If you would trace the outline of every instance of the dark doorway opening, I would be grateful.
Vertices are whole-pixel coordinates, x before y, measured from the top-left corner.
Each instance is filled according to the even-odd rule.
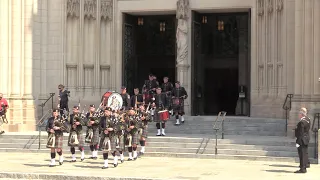
[[[133,42],[131,45],[124,42],[123,46],[124,54],[123,62],[124,64],[124,85],[128,87],[128,92],[132,93],[134,87],[142,88],[150,73],[154,74],[161,85],[163,77],[168,76],[171,83],[174,82],[176,78],[175,65],[176,67],[176,39],[175,35],[176,27],[176,20],[175,15],[163,15],[141,16],[133,16],[125,14],[124,26],[129,23],[133,28]],[[127,50],[132,48],[132,56],[129,60],[131,63],[126,60],[126,53],[131,52]],[[124,41],[126,38],[126,34],[124,31]]]
[[[193,95],[198,94],[196,89],[200,86],[202,90],[202,98],[193,98],[197,105],[197,109],[193,108],[194,115],[215,115],[222,111],[227,111],[227,115],[248,115],[249,92],[245,91],[245,103],[241,103],[243,94],[239,92],[240,86],[244,86],[244,90],[250,89],[250,65],[249,61],[250,53],[249,41],[250,37],[249,32],[250,12],[232,13],[216,13],[204,14],[193,12],[193,43],[198,41],[198,46],[193,45],[193,54],[192,63],[193,69],[192,74],[195,84],[193,84]],[[245,105],[245,108],[239,107]]]

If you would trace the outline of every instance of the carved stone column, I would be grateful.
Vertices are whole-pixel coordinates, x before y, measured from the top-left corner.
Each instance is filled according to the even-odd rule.
[[[5,40],[6,47],[1,47],[3,54],[1,58],[2,62],[1,72],[4,73],[2,77],[6,79],[5,81],[1,80],[1,90],[4,90],[4,94],[9,104],[9,109],[7,113],[7,116],[9,123],[4,125],[4,129],[11,132],[22,131],[31,131],[35,130],[35,114],[34,99],[32,95],[32,62],[33,58],[32,54],[33,48],[32,25],[33,7],[29,1],[14,0],[10,1],[1,1],[1,7],[4,7],[4,12],[1,10],[4,16],[1,16],[1,24],[3,24],[1,34],[2,40]],[[5,34],[6,38],[3,37]]]
[[[178,23],[176,34],[177,52],[176,66],[177,76],[177,80],[180,81],[181,85],[185,88],[189,95],[189,97],[185,102],[185,109],[187,114],[191,113],[190,112],[190,106],[191,92],[190,90],[191,86],[191,82],[190,82],[188,77],[190,66],[188,60],[189,54],[189,32],[188,23],[190,10],[189,9],[189,0],[178,0],[177,3],[177,9],[176,16]]]
[[[237,18],[237,23],[239,34],[239,41],[238,39],[239,45],[239,52],[238,61],[239,75],[238,79],[239,85],[241,85],[247,87],[247,94],[246,94],[248,97],[249,90],[250,92],[248,85],[248,38],[248,17],[246,16],[240,16],[238,17]],[[242,99],[238,98],[236,109],[236,114],[238,115],[242,113],[247,116],[248,108],[248,98],[247,96],[243,101],[242,105],[241,104],[241,100]],[[243,106],[242,110],[240,106]]]

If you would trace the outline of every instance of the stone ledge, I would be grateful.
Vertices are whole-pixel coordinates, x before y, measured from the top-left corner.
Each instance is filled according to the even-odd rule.
[[[85,176],[65,175],[54,174],[38,173],[31,173],[11,172],[0,172],[0,178],[20,179],[43,179],[50,180],[48,179],[59,180],[67,180],[65,179],[72,180],[88,180],[86,179],[95,180],[161,180],[163,179],[155,178],[141,178],[121,177],[113,177],[93,176]]]

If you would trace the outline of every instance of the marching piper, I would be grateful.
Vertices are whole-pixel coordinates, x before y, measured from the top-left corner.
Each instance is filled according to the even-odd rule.
[[[115,139],[116,149],[119,153],[118,155],[121,157],[117,158],[119,157],[114,157],[118,160],[120,158],[121,163],[124,163],[124,156],[123,152],[125,149],[124,139],[124,135],[125,127],[126,127],[125,120],[124,115],[125,117],[125,112],[121,112],[124,114],[120,115],[119,112],[116,111],[112,113],[113,118],[117,119],[116,129],[114,131],[116,136]],[[116,155],[115,153],[114,156]]]
[[[51,149],[51,161],[49,167],[54,167],[55,165],[56,152],[59,156],[59,164],[62,165],[64,159],[62,154],[63,140],[63,128],[61,125],[61,120],[59,116],[59,109],[54,109],[52,113],[52,117],[49,118],[48,121],[46,129],[47,129],[48,135],[48,140],[47,147]]]
[[[126,125],[127,125],[126,132],[126,145],[128,148],[129,153],[129,157],[128,161],[136,160],[138,156],[137,152],[138,134],[138,119],[135,112],[133,108],[131,108],[128,112],[127,116],[124,116]]]
[[[140,148],[139,156],[141,156],[145,153],[146,137],[147,139],[148,129],[148,123],[151,119],[150,114],[145,111],[145,109],[144,105],[140,105],[139,107],[139,111],[138,111],[137,115],[140,120],[138,121],[139,123],[139,135],[141,150]]]
[[[81,152],[81,161],[83,161],[85,157],[84,148],[84,142],[83,131],[83,127],[85,124],[79,112],[79,106],[74,106],[73,109],[73,114],[70,115],[70,119],[69,120],[71,127],[70,133],[69,136],[68,146],[70,146],[70,151],[72,155],[72,159],[71,162],[76,162],[75,147],[78,147],[80,152]]]
[[[175,125],[180,125],[179,118],[180,115],[181,123],[184,123],[184,119],[183,115],[185,114],[184,109],[184,101],[188,96],[186,91],[185,88],[180,86],[180,82],[178,81],[176,81],[175,86],[172,91],[172,95],[173,105],[172,104],[174,115],[175,113],[176,121]]]
[[[92,153],[91,159],[97,159],[98,151],[98,147],[100,132],[99,126],[100,118],[97,116],[99,112],[95,112],[95,105],[91,104],[89,108],[89,111],[86,116],[87,121],[87,125],[88,131],[92,131],[92,135],[90,139],[87,139],[86,137],[86,142],[90,143],[90,149]]]
[[[110,150],[111,152],[111,147],[110,138],[112,137],[111,133],[113,133],[110,131],[113,131],[113,127],[110,126],[111,122],[111,113],[112,109],[107,107],[104,111],[104,116],[101,117],[100,122],[100,126],[102,130],[101,136],[102,146],[103,153],[104,165],[102,168],[103,169],[107,169],[108,167],[108,154]]]
[[[168,109],[168,102],[166,94],[162,93],[162,91],[160,87],[157,87],[156,92],[156,94],[153,99],[154,101],[152,104],[152,105],[155,109],[155,110],[154,114],[156,123],[157,131],[158,131],[157,136],[165,136],[165,124],[167,119],[161,119],[159,112],[160,111],[164,111]]]

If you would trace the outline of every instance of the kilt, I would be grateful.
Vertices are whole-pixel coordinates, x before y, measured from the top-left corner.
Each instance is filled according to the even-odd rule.
[[[148,126],[144,126],[144,127],[139,129],[139,137],[140,139],[145,138],[147,138],[148,130]]]
[[[162,110],[159,109],[155,109],[154,116],[154,122],[158,123],[163,122],[167,122],[165,121],[160,120],[160,114],[158,112]]]
[[[119,148],[116,149],[119,151],[124,151],[125,148],[124,135],[118,135],[119,143]]]
[[[99,142],[99,138],[100,136],[99,131],[100,131],[98,126],[93,126],[92,129],[93,127],[93,132],[92,143],[91,141],[90,145],[97,145]]]
[[[134,144],[138,145],[139,144],[138,133],[139,132],[134,132],[136,133],[128,133],[126,136],[126,142],[127,142],[127,139],[131,136],[132,137],[131,141],[131,145],[127,143],[126,143],[127,148],[128,147],[132,147],[133,143]]]
[[[184,115],[184,100],[182,99],[180,99],[180,103],[179,104],[175,104],[173,99],[172,104],[172,108],[174,113],[179,113],[180,115]]]
[[[104,140],[107,138],[108,139],[111,141],[109,137],[109,136],[102,132],[101,135],[100,141],[101,147],[100,148],[104,150],[105,150],[106,147],[103,147]],[[112,142],[109,143],[111,143],[111,147],[112,146]],[[112,152],[112,147],[111,149]]]
[[[56,135],[55,133],[55,149],[62,149],[63,145],[63,133],[59,134],[61,133],[57,133]],[[50,135],[51,134],[48,134],[48,139]]]
[[[76,132],[78,141],[79,141],[79,144],[75,146],[76,145],[71,145],[70,142],[69,144],[70,140],[72,134],[72,130],[69,134],[68,143],[68,146],[71,147],[83,147],[84,145],[84,139],[83,132],[81,131]]]

